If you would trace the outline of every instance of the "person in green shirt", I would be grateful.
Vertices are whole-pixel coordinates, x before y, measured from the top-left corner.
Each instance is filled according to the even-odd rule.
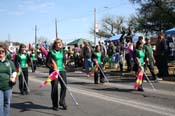
[[[21,44],[19,48],[19,52],[18,52],[15,60],[15,64],[17,68],[18,71],[20,71],[19,80],[19,86],[20,94],[25,95],[27,95],[29,93],[28,86],[28,67],[31,63],[30,57],[26,52],[26,46],[23,44]]]
[[[66,92],[66,87],[64,83],[65,82],[67,85],[67,78],[65,68],[65,50],[63,50],[63,46],[62,41],[61,39],[56,39],[53,44],[52,49],[53,50],[50,50],[47,56],[46,61],[46,66],[50,69],[49,73],[51,74],[54,70],[58,70],[59,71],[59,75],[57,79],[56,80],[52,80],[51,83],[51,97],[53,108],[52,106],[53,110],[54,110],[58,111],[59,109],[59,105],[60,105],[65,111],[67,109],[66,100],[65,102]],[[58,80],[61,86],[60,97],[59,104],[58,103]],[[51,64],[53,59],[56,64],[56,68],[58,69],[54,69],[54,68]],[[65,81],[63,83],[63,81],[59,78],[61,78]]]
[[[12,93],[12,88],[16,81],[17,74],[16,69],[14,63],[10,60],[9,60],[6,58],[7,52],[6,46],[4,45],[0,45],[0,116],[9,116],[10,114],[10,104]]]
[[[140,70],[144,70],[145,60],[145,54],[143,46],[143,42],[138,42],[136,46],[135,57],[135,59],[137,63],[138,68],[136,72]],[[138,91],[144,91],[142,85],[142,84],[138,87]],[[142,80],[143,82],[143,77]]]
[[[35,72],[37,63],[36,53],[34,49],[32,49],[31,52],[30,56],[31,58],[31,64],[32,72]]]
[[[102,54],[100,50],[100,46],[98,44],[95,48],[93,61],[95,62],[96,68],[94,70],[94,84],[98,84],[98,73],[100,70],[100,83],[104,83],[104,76],[102,72],[103,71],[102,64]],[[101,70],[98,69],[102,68],[101,69]]]
[[[152,75],[152,78],[150,79],[155,80],[156,83],[157,81],[157,77],[154,71],[154,66],[155,60],[153,55],[153,51],[152,47],[150,43],[151,42],[149,38],[145,38],[146,42],[144,46],[145,56],[146,54],[145,58],[146,56],[145,60],[146,58],[145,67],[145,72],[147,68],[148,67]]]

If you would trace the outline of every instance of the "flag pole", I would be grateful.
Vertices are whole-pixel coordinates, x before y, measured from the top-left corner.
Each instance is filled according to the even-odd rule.
[[[59,73],[59,77],[68,91],[71,97],[76,105],[80,105],[79,104],[75,98],[72,93],[67,86],[61,75]]]

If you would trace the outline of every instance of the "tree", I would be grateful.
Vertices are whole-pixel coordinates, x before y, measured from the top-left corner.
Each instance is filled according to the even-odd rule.
[[[138,14],[134,17],[131,18],[130,23],[131,25],[134,20],[134,24],[133,24],[138,31],[147,33],[148,32],[152,32],[162,31],[166,30],[175,26],[175,1],[173,0],[129,0],[135,4],[140,4],[140,8],[138,10]]]
[[[124,26],[123,27],[124,23],[124,17],[119,17],[107,16],[103,18],[102,21],[101,26],[99,27],[103,27],[98,31],[100,32],[96,32],[96,34],[99,38],[103,37],[108,38],[115,35],[116,34],[120,34],[122,30],[121,30]],[[91,29],[90,33],[93,34],[94,34],[94,29]]]

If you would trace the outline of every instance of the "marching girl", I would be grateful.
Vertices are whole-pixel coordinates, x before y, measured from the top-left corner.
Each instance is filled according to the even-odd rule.
[[[57,79],[52,81],[51,82],[51,95],[52,105],[53,110],[58,111],[59,109],[58,105],[63,106],[61,107],[65,110],[67,110],[67,107],[65,99],[66,95],[66,88],[65,84],[67,84],[67,78],[65,68],[65,50],[64,52],[63,47],[62,40],[60,39],[56,39],[53,44],[52,49],[48,54],[46,60],[46,66],[51,70],[48,72],[52,73],[54,70],[58,70],[59,71],[59,75]],[[61,87],[60,96],[59,105],[58,104],[58,82],[60,83]],[[58,69],[54,69],[52,65],[51,64],[51,63],[53,59],[56,64],[57,68]],[[60,79],[61,77],[62,79]],[[63,81],[61,80],[63,79]]]
[[[139,91],[144,91],[142,84],[143,80],[144,72],[145,58],[145,53],[143,47],[143,42],[138,42],[136,48],[135,54],[135,58],[137,65],[136,74],[137,78],[135,86],[135,90],[136,89]]]
[[[28,88],[28,66],[30,65],[31,61],[30,62],[30,57],[26,52],[26,46],[23,44],[21,44],[19,48],[19,51],[16,56],[15,63],[16,66],[18,71],[21,71],[19,77],[19,89],[21,94],[23,95],[27,95],[29,91]]]
[[[98,44],[95,48],[93,61],[96,62],[93,64],[97,67],[94,69],[94,83],[97,84],[98,84],[98,73],[100,70],[100,83],[104,83],[104,76],[102,72],[103,71],[102,64],[102,53],[100,51],[100,47]]]

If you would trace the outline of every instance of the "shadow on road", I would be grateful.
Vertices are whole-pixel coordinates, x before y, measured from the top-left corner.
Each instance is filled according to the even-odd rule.
[[[48,112],[48,110],[51,110],[51,107],[44,106],[36,104],[30,101],[26,101],[26,102],[17,103],[13,103],[11,104],[11,108],[19,109],[21,111],[19,112],[33,111],[41,113],[46,114],[57,116],[61,116],[62,115],[53,114]],[[41,111],[40,109],[44,110],[45,111]],[[39,110],[37,110],[38,108]]]
[[[129,89],[115,88],[94,88],[94,90],[107,91],[112,91],[125,92],[131,92],[136,90],[133,89]]]
[[[84,85],[92,85],[92,83],[84,82],[70,82],[67,84],[71,84]]]

